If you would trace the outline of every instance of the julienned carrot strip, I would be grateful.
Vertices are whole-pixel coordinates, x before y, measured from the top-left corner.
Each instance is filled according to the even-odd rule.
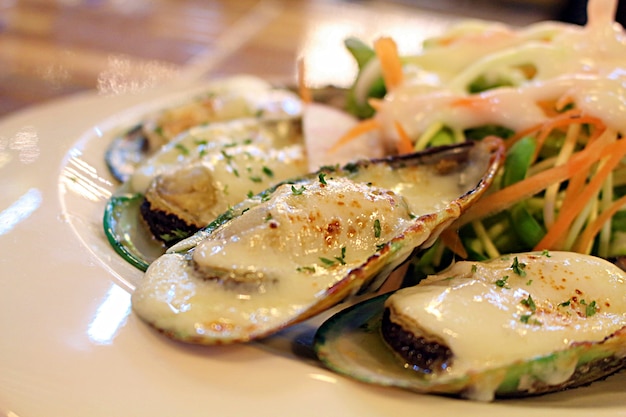
[[[564,94],[566,95],[561,96],[556,102],[554,106],[555,110],[559,111],[565,108],[567,105],[575,103],[575,101],[574,97],[569,94]]]
[[[592,223],[588,224],[584,231],[579,237],[575,245],[572,249],[577,252],[586,253],[590,250],[593,240],[605,223],[619,210],[626,205],[626,196],[624,196],[615,201],[602,212]]]
[[[581,193],[576,196],[568,206],[562,208],[556,221],[543,238],[535,247],[536,250],[551,249],[557,249],[557,246],[565,236],[571,223],[578,214],[585,206],[590,199],[598,192],[604,181],[617,165],[626,153],[626,140],[620,140],[606,146],[602,151],[599,157],[606,160]]]
[[[411,139],[407,133],[399,122],[395,121],[394,126],[398,134],[399,139],[397,145],[397,150],[399,154],[406,154],[410,153],[414,151],[414,145]]]
[[[580,194],[586,182],[589,175],[588,169],[577,173],[569,180],[562,203],[563,206],[568,206],[575,197]],[[589,139],[587,146],[597,140],[604,141],[605,143],[609,143],[609,139],[614,140],[614,135],[605,129],[600,132],[598,128],[598,134]]]
[[[379,111],[382,109],[383,104],[381,99],[374,98],[370,98],[369,100],[368,98],[368,103],[374,110],[378,112]]]
[[[374,49],[381,65],[383,80],[388,91],[402,84],[404,75],[403,74],[402,65],[396,43],[390,37],[382,37],[374,42]]]
[[[555,162],[555,165],[561,165],[566,162],[573,153],[575,149],[576,142],[581,130],[581,124],[572,124],[568,127],[566,136]],[[555,183],[548,187],[545,192],[545,202],[543,210],[544,223],[548,228],[552,225],[554,221],[556,210],[557,195],[560,187],[560,183]]]
[[[458,256],[463,259],[467,259],[468,255],[467,251],[462,242],[458,233],[458,229],[446,228],[441,234],[441,239],[443,244],[451,250]]]
[[[380,126],[376,119],[366,119],[356,125],[340,138],[329,150],[330,153],[334,152],[344,145],[355,139],[365,133],[378,129]]]
[[[306,68],[304,58],[300,58],[297,62],[298,82],[298,90],[300,98],[303,103],[312,103],[312,96],[311,92],[306,83]]]
[[[530,134],[535,133],[539,131],[548,129],[551,124],[557,119],[555,118],[551,118],[546,121],[535,125],[517,132],[517,133],[508,140],[514,142]],[[578,117],[582,115],[582,110],[578,109],[573,109],[566,112],[562,113],[557,117],[560,119],[564,118],[569,119],[573,117]]]
[[[586,124],[591,124],[596,126],[599,128],[604,128],[604,124],[601,119],[594,116],[583,115],[581,109],[573,109],[566,112],[560,114],[560,115],[545,122],[520,131],[516,134],[508,139],[506,145],[509,147],[518,140],[528,135],[538,132],[547,131],[551,131],[556,128],[567,126],[573,123]],[[540,149],[539,145],[536,149]]]
[[[601,153],[608,145],[601,141],[596,141],[583,150],[573,155],[567,162],[562,165],[556,166],[531,176],[509,186],[484,197],[475,204],[457,221],[462,225],[505,209],[516,203],[542,191],[551,184],[563,181],[571,177],[576,173],[587,169],[595,162],[599,159]]]

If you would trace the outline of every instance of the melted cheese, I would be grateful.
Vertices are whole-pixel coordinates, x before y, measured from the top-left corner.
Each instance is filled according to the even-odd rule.
[[[193,127],[205,124],[252,117],[273,118],[296,117],[301,113],[301,103],[297,95],[287,90],[274,89],[270,83],[256,77],[248,76],[236,76],[219,80],[206,86],[205,91],[201,94],[188,101],[161,111],[146,118],[142,125],[143,134],[148,138],[151,149],[157,149],[174,138],[179,134]]]
[[[297,184],[295,193],[289,184],[282,185],[265,204],[253,208],[235,221],[230,222],[209,239],[204,240],[194,252],[194,261],[202,266],[263,274],[268,280],[284,278],[288,281],[292,279],[287,271],[310,271],[312,276],[328,282],[314,284],[323,289],[338,276],[344,275],[349,270],[359,265],[375,251],[376,245],[386,242],[399,233],[411,221],[411,215],[403,198],[392,192],[351,181],[345,178],[328,179],[325,185],[318,181],[309,185],[300,193]]]
[[[413,167],[409,169],[394,169],[385,164],[376,164],[360,170],[350,178],[331,178],[300,185],[281,185],[265,204],[253,208],[218,231],[215,235],[201,243],[194,252],[194,261],[204,266],[252,271],[259,269],[283,271],[287,262],[292,262],[291,269],[305,268],[317,271],[327,272],[319,258],[334,260],[341,256],[341,248],[345,248],[345,259],[333,266],[343,273],[363,262],[375,249],[376,245],[386,242],[406,228],[413,218],[445,209],[448,204],[474,186],[485,166],[481,164],[469,164],[463,172],[438,176],[430,166]],[[243,259],[240,253],[247,253]]]
[[[375,166],[362,167],[348,177],[336,176],[314,177],[307,182],[280,185],[264,202],[258,197],[248,201],[249,208],[200,240],[189,254],[176,253],[184,242],[151,264],[142,281],[133,294],[133,308],[142,318],[177,338],[214,343],[246,340],[270,333],[292,321],[323,297],[333,295],[326,293],[337,283],[349,276],[349,271],[362,265],[380,250],[378,246],[404,234],[416,221],[414,217],[449,209],[446,204],[475,187],[489,162],[476,157],[465,169],[438,177],[429,166],[412,166],[395,169]],[[429,230],[412,231],[412,241],[429,238]],[[408,244],[398,257],[384,262],[402,261],[414,247]]]
[[[501,367],[506,365],[563,350],[578,342],[598,342],[626,325],[626,274],[616,266],[599,258],[566,252],[550,252],[549,256],[539,253],[530,253],[500,258],[489,262],[460,262],[438,275],[430,277],[418,285],[398,291],[387,300],[393,322],[400,323],[406,330],[417,329],[422,333],[437,335],[453,351],[453,362],[446,372],[448,378],[468,373]],[[554,383],[560,383],[570,377],[576,362],[556,366],[542,377]],[[485,392],[476,395],[490,397],[498,384]],[[514,269],[515,257],[523,269]]]
[[[227,122],[216,123],[191,129],[166,145],[158,152],[149,158],[136,169],[129,181],[129,186],[133,192],[144,192],[155,177],[161,174],[174,171],[181,166],[188,166],[199,161],[209,161],[224,165],[228,165],[231,161],[228,157],[237,154],[236,158],[241,159],[244,152],[248,151],[255,155],[250,159],[256,159],[258,164],[263,164],[259,157],[261,152],[267,152],[267,159],[288,163],[295,160],[299,166],[304,156],[303,146],[301,142],[301,137],[297,135],[289,128],[296,121],[290,120],[266,124],[256,119],[240,119]],[[285,156],[280,156],[272,149],[279,149],[297,144],[302,150],[298,151],[300,155],[294,155],[293,151],[284,151]],[[245,178],[252,176],[244,163],[240,175]],[[244,145],[252,145],[256,150],[251,147],[244,149]],[[239,198],[239,201],[247,194],[243,193]],[[277,128],[276,123],[282,124],[281,128]],[[234,172],[231,168],[234,177]]]

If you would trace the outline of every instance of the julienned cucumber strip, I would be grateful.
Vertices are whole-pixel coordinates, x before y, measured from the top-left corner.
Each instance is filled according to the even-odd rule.
[[[536,149],[536,141],[531,137],[524,137],[511,146],[506,158],[504,165],[501,187],[503,188],[511,185],[526,178],[528,170],[532,162],[532,159]]]
[[[541,224],[537,221],[527,209],[526,204],[523,202],[512,207],[509,212],[511,219],[511,223],[520,240],[524,242],[528,247],[533,248],[539,243],[545,234],[545,231]]]

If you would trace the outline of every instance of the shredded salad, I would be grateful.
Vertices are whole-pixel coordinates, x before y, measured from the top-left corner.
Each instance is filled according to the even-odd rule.
[[[406,153],[426,148],[496,135],[506,140],[508,155],[499,179],[488,195],[471,208],[421,259],[422,265],[437,268],[452,256],[476,260],[494,258],[501,254],[531,250],[566,250],[592,254],[606,258],[626,254],[626,113],[626,32],[614,20],[617,0],[590,0],[588,4],[588,23],[584,26],[553,22],[540,22],[522,29],[514,29],[501,24],[475,21],[461,23],[438,37],[425,41],[421,53],[413,56],[400,56],[393,38],[379,38],[371,47],[356,39],[347,40],[346,45],[358,62],[360,72],[349,94],[348,108],[363,121],[334,144],[336,149],[365,132],[377,129],[393,152]]]

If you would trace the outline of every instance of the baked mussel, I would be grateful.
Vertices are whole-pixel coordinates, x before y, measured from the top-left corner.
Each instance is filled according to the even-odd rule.
[[[402,388],[420,393],[452,395],[479,401],[544,394],[585,385],[619,371],[626,363],[626,272],[602,258],[570,252],[544,251],[506,255],[489,261],[461,261],[415,285],[372,298],[343,310],[322,324],[315,335],[315,350],[320,360],[332,370],[363,382]]]
[[[144,160],[154,154],[181,134],[195,127],[241,119],[254,118],[260,123],[293,118],[301,118],[302,103],[295,93],[285,88],[276,87],[264,80],[252,76],[240,75],[215,80],[199,87],[194,92],[184,92],[182,98],[173,98],[162,104],[158,109],[143,116],[140,122],[116,136],[109,146],[105,155],[105,160],[110,171],[114,178],[125,183]]]
[[[209,224],[221,213],[250,195],[254,195],[282,180],[308,173],[308,160],[303,142],[300,118],[290,118],[261,122],[252,117],[234,120],[195,127],[180,135],[138,165],[125,183],[109,200],[104,212],[104,227],[107,238],[118,253],[132,264],[144,270],[154,257],[163,253],[165,248],[190,235]]]
[[[133,310],[141,319],[171,338],[195,344],[220,344],[251,341],[269,336],[288,326],[305,320],[353,296],[376,292],[392,272],[414,253],[433,244],[442,231],[456,219],[485,192],[493,180],[504,156],[504,146],[499,138],[487,138],[481,141],[429,149],[423,152],[372,160],[363,160],[342,166],[329,166],[295,179],[285,181],[230,208],[207,227],[175,245],[151,264],[132,295]]]

